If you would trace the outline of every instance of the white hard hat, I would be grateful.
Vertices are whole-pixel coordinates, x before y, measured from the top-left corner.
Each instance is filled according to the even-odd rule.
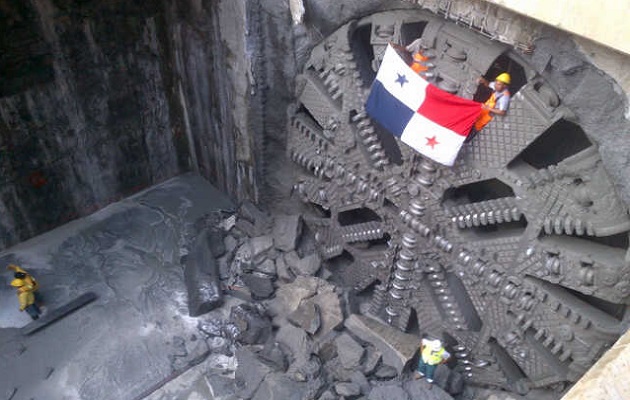
[[[429,346],[432,350],[436,351],[440,349],[442,346],[441,341],[437,339],[429,341]]]

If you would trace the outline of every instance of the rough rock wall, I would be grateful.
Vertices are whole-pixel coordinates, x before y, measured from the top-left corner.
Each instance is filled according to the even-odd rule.
[[[188,168],[185,140],[173,126],[166,87],[170,78],[165,75],[164,51],[160,43],[162,6],[138,1],[120,1],[92,2],[64,0],[33,0],[32,2],[2,1],[0,15],[2,30],[0,69],[2,80],[0,93],[0,249],[73,219],[85,215],[151,184],[162,181]]]
[[[266,12],[258,2],[197,0],[152,2],[108,0],[100,2],[72,0],[0,0],[0,190],[0,250],[76,218],[87,215],[112,202],[185,171],[195,170],[237,199],[257,200],[262,170],[265,93],[272,85],[267,85],[264,60],[282,51],[291,54],[288,3],[269,1],[276,9]],[[279,107],[272,103],[269,115],[284,122],[286,103]],[[292,63],[285,63],[290,76],[280,67],[277,82],[292,81]],[[286,26],[283,33],[278,34],[278,26]]]
[[[184,2],[170,1],[166,7],[165,22],[167,33],[163,44],[169,48],[173,79],[172,93],[175,98],[174,105],[182,115],[181,128],[188,138],[193,168],[218,186],[238,199],[257,199],[257,189],[255,165],[259,157],[255,156],[254,142],[262,130],[251,122],[260,119],[259,101],[251,95],[255,93],[251,69],[252,55],[248,45],[247,32],[251,25],[248,14],[255,5],[244,1],[212,1],[193,0]]]

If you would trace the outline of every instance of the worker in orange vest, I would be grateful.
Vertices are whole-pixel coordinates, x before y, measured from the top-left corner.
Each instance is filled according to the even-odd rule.
[[[416,51],[412,56],[412,62],[411,66],[412,70],[416,72],[417,73],[423,72],[428,70],[430,68],[424,63],[429,60],[429,57],[425,56],[421,51]]]
[[[505,115],[509,107],[510,98],[510,94],[508,87],[511,81],[511,76],[505,72],[500,74],[496,77],[494,82],[490,83],[485,79],[483,77],[479,78],[479,83],[493,90],[493,92],[489,99],[483,104],[481,114],[475,123],[474,129],[478,132],[488,123],[492,120],[493,115]]]

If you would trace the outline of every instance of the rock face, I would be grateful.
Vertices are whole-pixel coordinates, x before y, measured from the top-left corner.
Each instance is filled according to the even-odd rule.
[[[0,217],[0,249],[72,219],[92,213],[111,202],[187,170],[188,150],[178,111],[170,107],[168,93],[170,78],[162,72],[167,61],[158,55],[165,47],[159,42],[166,26],[159,26],[159,16],[166,12],[160,5],[146,5],[138,1],[128,2],[125,14],[120,13],[115,2],[86,3],[40,0],[27,3],[13,1],[0,23],[3,37],[12,38],[2,44],[3,61],[0,66],[3,83],[0,89],[0,209],[5,210]],[[21,21],[15,26],[10,20]]]
[[[108,0],[97,2],[38,0],[31,2],[8,0],[0,20],[0,34],[7,39],[0,44],[0,76],[0,194],[0,250],[73,219],[88,215],[112,202],[178,174],[191,170],[199,173],[238,200],[257,200],[280,188],[290,188],[291,182],[283,177],[291,175],[284,152],[284,130],[287,120],[284,111],[291,98],[297,68],[316,39],[300,26],[290,27],[291,9],[286,1],[268,0],[253,2],[242,0],[200,1],[194,0],[153,2]],[[347,0],[331,7],[316,1],[311,16],[321,32],[328,32],[349,17],[374,10],[386,0]],[[267,158],[267,186],[273,190],[263,191],[263,158]],[[297,47],[297,65],[292,62],[294,43]]]
[[[280,110],[285,108],[295,68],[282,57],[262,56],[291,48],[290,24],[283,29],[277,28],[289,15],[288,5],[276,1],[252,2],[243,0],[210,2],[192,0],[153,2],[108,0],[99,2],[38,0],[31,2],[8,0],[0,19],[0,34],[7,39],[0,44],[0,76],[0,250],[73,219],[88,215],[112,202],[186,171],[198,172],[235,198],[257,201],[261,187],[264,127],[280,132],[286,117]],[[275,81],[284,83],[273,88],[279,100],[268,100],[265,94]],[[263,124],[267,107],[273,111]]]

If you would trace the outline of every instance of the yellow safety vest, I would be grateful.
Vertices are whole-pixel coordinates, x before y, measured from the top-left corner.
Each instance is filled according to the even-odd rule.
[[[422,358],[425,363],[429,365],[436,365],[442,362],[445,350],[442,346],[438,351],[434,351],[426,345],[422,351]]]

